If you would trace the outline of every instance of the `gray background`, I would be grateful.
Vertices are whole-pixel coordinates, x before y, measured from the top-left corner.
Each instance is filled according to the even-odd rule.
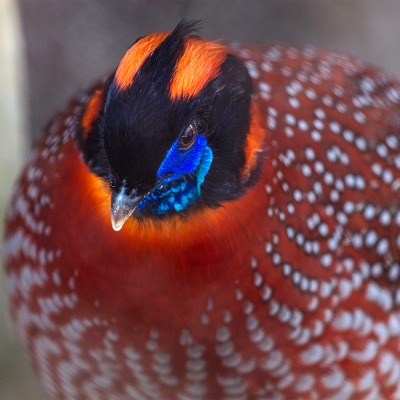
[[[263,0],[206,1],[190,0],[160,1],[131,1],[65,0],[61,1],[43,0],[20,0],[17,6],[13,0],[0,0],[0,77],[10,76],[0,81],[0,212],[4,213],[12,181],[21,162],[24,146],[29,137],[37,138],[46,122],[56,110],[61,108],[67,99],[101,75],[114,69],[127,48],[137,37],[161,30],[171,30],[183,18],[203,20],[202,36],[209,39],[225,38],[247,42],[266,43],[283,42],[302,45],[307,43],[354,55],[370,63],[380,66],[391,74],[400,78],[400,0]],[[45,396],[38,385],[21,350],[15,341],[6,312],[4,279],[0,277],[0,400],[46,400]]]

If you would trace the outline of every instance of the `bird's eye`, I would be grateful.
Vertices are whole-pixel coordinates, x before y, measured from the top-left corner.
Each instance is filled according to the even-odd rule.
[[[113,191],[116,187],[116,184],[114,180],[111,180],[110,183],[110,187]]]
[[[197,132],[196,125],[192,122],[186,129],[180,137],[178,143],[179,148],[185,151],[189,149],[193,144],[195,140]]]

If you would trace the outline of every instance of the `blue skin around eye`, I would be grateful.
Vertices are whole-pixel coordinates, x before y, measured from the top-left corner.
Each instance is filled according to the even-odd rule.
[[[200,187],[211,165],[213,156],[212,151],[207,145],[207,141],[204,137],[197,135],[193,147],[183,153],[178,146],[179,137],[174,143],[168,152],[157,173],[157,178],[164,179],[151,193],[144,198],[138,206],[139,210],[149,204],[153,211],[158,214],[163,214],[170,210],[181,211],[196,200],[200,195]]]

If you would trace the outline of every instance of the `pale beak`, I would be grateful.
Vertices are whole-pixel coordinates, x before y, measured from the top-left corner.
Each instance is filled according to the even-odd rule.
[[[123,186],[119,193],[112,193],[111,200],[111,218],[112,226],[115,231],[119,231],[122,227],[125,222],[132,214],[135,210],[137,206],[145,196],[140,196],[130,197],[125,194],[125,189]]]

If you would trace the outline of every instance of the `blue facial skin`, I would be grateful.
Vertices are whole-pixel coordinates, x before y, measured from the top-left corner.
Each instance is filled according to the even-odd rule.
[[[164,180],[139,203],[138,210],[149,205],[156,214],[163,214],[170,210],[181,211],[196,200],[200,195],[200,187],[211,165],[213,156],[212,151],[207,145],[207,140],[203,137],[197,134],[195,141],[190,149],[183,151],[179,148],[178,144],[179,138],[173,144],[168,152],[157,173],[157,178]]]

